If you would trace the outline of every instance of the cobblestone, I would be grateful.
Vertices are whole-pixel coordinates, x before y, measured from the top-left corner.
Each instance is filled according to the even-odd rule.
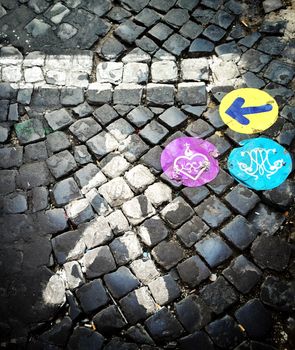
[[[180,263],[177,267],[178,272],[182,281],[187,284],[191,287],[195,287],[210,276],[210,271],[207,267],[198,256],[193,256],[184,261],[184,262]]]
[[[138,228],[138,233],[143,243],[150,247],[154,246],[155,245],[166,238],[169,232],[162,219],[158,216],[155,216],[151,218],[146,220],[145,220],[143,224]]]
[[[109,297],[108,297],[100,279],[97,279],[85,284],[76,291],[76,294],[80,302],[82,308],[85,313],[90,313],[107,304],[109,300]]]
[[[157,245],[152,251],[152,254],[155,259],[164,269],[168,270],[175,265],[184,258],[184,251],[182,247],[177,243],[175,242],[171,242],[163,241]]]

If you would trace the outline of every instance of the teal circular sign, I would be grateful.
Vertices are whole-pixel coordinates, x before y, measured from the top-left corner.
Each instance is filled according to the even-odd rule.
[[[233,149],[228,158],[228,168],[231,174],[237,181],[250,188],[257,190],[270,190],[280,185],[285,181],[292,170],[292,160],[290,155],[286,149],[276,142],[270,139],[261,137],[247,140],[240,142],[241,147]]]

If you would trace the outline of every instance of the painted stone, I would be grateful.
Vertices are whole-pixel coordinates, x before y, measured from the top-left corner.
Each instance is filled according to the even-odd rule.
[[[276,121],[278,117],[278,106],[274,98],[264,91],[253,88],[244,88],[240,89],[234,90],[225,95],[220,104],[219,111],[222,121],[234,131],[244,134],[252,134],[261,132],[272,126]]]
[[[231,174],[237,181],[250,188],[257,190],[269,190],[279,186],[286,180],[292,169],[292,160],[290,155],[287,150],[276,142],[267,138],[262,137],[258,138],[250,139],[240,142],[241,147],[233,149],[228,158],[228,167]]]
[[[181,137],[172,141],[166,146],[161,155],[161,165],[164,172],[169,178],[179,182],[183,185],[189,187],[198,187],[213,180],[217,175],[219,171],[219,167],[217,159],[214,159],[218,156],[218,152],[215,146],[209,142],[205,140],[192,137]]]

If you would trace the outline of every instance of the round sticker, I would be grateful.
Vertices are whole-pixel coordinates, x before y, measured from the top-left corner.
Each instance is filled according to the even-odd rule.
[[[220,103],[219,112],[223,122],[229,126],[234,131],[245,134],[252,134],[261,132],[272,126],[276,121],[278,117],[278,106],[274,98],[267,93],[258,89],[250,88],[243,88],[241,89],[233,90],[224,97]]]
[[[292,160],[290,155],[287,150],[276,142],[270,139],[261,137],[242,141],[240,143],[242,147],[233,149],[228,158],[228,167],[231,174],[237,181],[252,189],[259,190],[270,190],[282,184],[286,180],[292,169]]]
[[[191,137],[182,137],[172,141],[166,146],[161,155],[161,165],[164,172],[170,179],[181,182],[184,186],[191,187],[198,187],[213,180],[217,175],[219,171],[219,167],[217,159],[214,158],[218,156],[218,152],[215,146],[208,141]]]

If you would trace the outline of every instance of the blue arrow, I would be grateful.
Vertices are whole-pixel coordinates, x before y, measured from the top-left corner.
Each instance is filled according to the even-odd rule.
[[[238,97],[226,111],[225,113],[229,115],[229,116],[237,121],[241,124],[244,125],[248,125],[251,121],[245,117],[245,115],[250,114],[256,114],[271,111],[273,107],[272,106],[271,104],[267,104],[260,106],[246,107],[242,107],[245,101],[245,99]]]

